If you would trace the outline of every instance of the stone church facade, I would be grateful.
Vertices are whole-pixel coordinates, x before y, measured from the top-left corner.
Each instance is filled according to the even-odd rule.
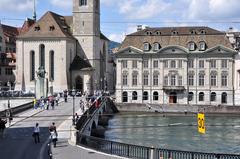
[[[49,92],[59,92],[66,89],[70,89],[74,88],[80,91],[86,91],[90,93],[94,90],[100,90],[107,89],[108,80],[109,78],[107,73],[109,68],[107,64],[108,54],[108,40],[100,31],[100,5],[99,0],[73,0],[73,16],[64,16],[51,12],[46,13],[33,25],[29,31],[17,37],[17,63],[16,90],[30,91],[35,92],[36,72],[40,66],[45,67],[46,75],[46,79],[48,86]]]
[[[224,33],[208,27],[167,27],[165,28],[147,28],[126,36],[121,46],[116,54],[116,61],[117,79],[116,92],[117,102],[142,103],[165,104],[180,104],[203,105],[216,105],[220,104],[227,105],[235,105],[235,101],[236,97],[234,80],[235,76],[235,56],[237,53],[234,49]]]

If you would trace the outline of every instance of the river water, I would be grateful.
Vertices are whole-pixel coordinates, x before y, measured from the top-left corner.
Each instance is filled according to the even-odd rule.
[[[193,151],[202,152],[226,153],[240,153],[240,116],[209,116],[205,117],[206,130],[206,134],[203,135],[198,133],[197,126],[197,116],[195,115],[182,116],[178,115],[171,115],[149,114],[120,114],[115,115],[109,122],[108,130],[105,133],[105,138],[109,140],[120,142],[145,146],[153,146],[159,148],[163,148],[177,150]]]

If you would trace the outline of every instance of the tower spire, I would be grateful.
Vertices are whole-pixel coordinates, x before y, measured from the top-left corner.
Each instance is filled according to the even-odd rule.
[[[33,15],[33,19],[36,23],[36,16],[37,18],[36,11],[36,4],[35,0],[33,0],[34,4]]]

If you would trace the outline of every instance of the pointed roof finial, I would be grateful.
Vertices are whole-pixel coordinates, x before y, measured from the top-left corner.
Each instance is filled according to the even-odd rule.
[[[35,0],[32,1],[34,1],[34,6],[33,15],[33,19],[36,23],[37,14],[36,16],[36,4]]]

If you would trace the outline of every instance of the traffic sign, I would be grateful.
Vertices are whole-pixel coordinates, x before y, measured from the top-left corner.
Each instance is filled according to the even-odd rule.
[[[202,113],[198,113],[198,132],[204,134],[206,133],[205,120],[205,115]]]

